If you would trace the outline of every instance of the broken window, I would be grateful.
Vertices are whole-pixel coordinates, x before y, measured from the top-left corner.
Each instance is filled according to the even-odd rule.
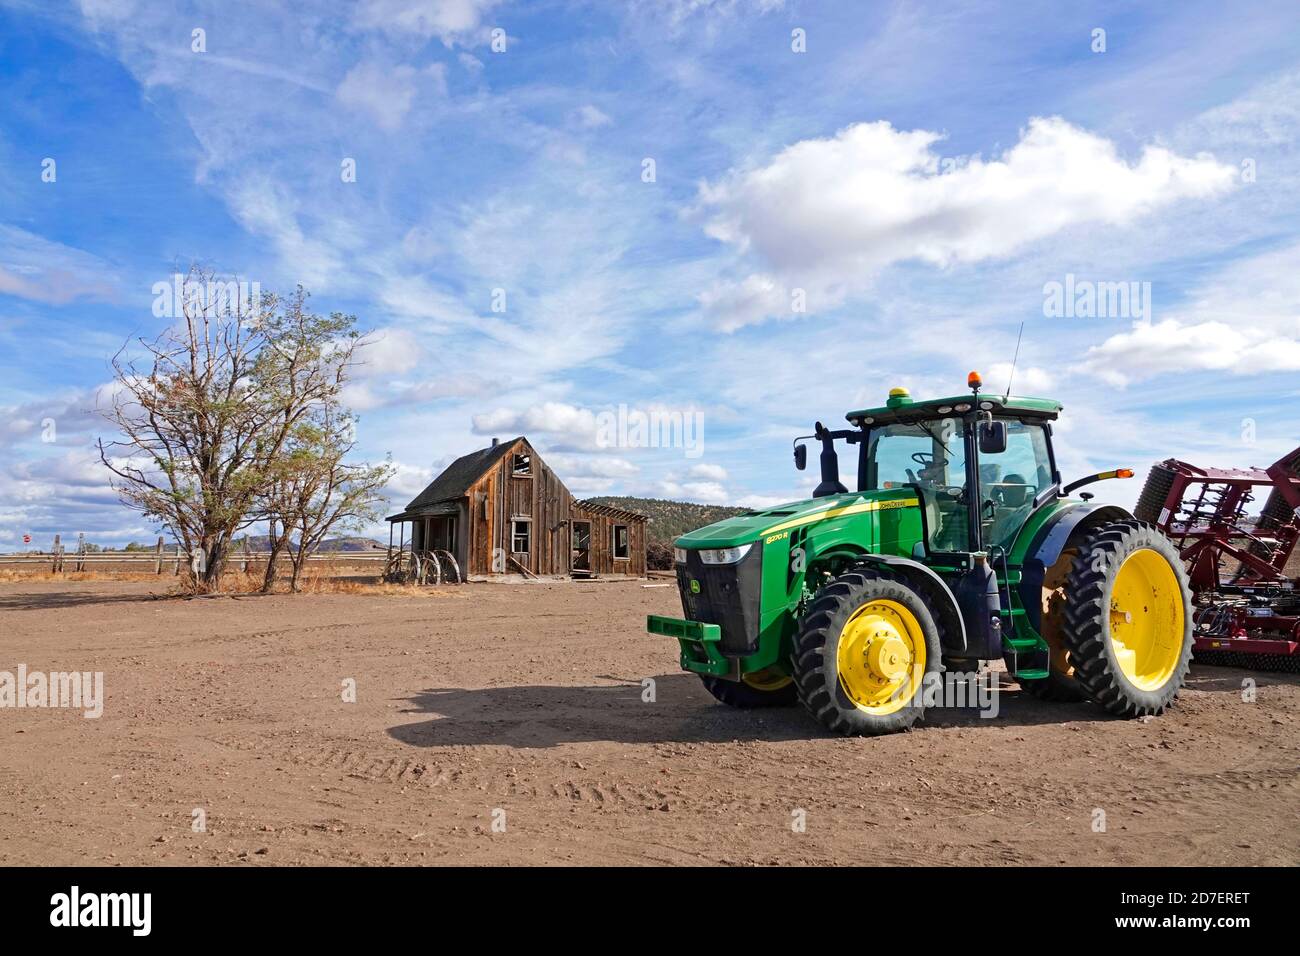
[[[524,477],[531,476],[531,456],[527,454],[515,454],[513,457],[513,462],[512,475],[518,477]]]
[[[511,523],[511,553],[526,555],[530,553],[530,543],[531,523],[530,519],[513,519]]]
[[[624,525],[613,525],[613,557],[616,559],[628,559],[630,556],[630,543],[628,526]]]

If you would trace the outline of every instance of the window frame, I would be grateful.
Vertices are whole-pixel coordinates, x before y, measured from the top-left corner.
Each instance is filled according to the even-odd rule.
[[[611,527],[611,549],[612,559],[616,561],[625,560],[630,560],[631,554],[630,525],[626,524],[613,524]],[[626,534],[626,553],[620,556],[618,553],[618,532],[620,528],[624,530]]]
[[[510,540],[511,555],[520,555],[531,556],[532,530],[532,518],[525,516],[511,517]],[[520,551],[515,548],[516,540],[520,537],[517,530],[518,525],[523,525],[525,532],[523,537],[527,546],[526,550]]]

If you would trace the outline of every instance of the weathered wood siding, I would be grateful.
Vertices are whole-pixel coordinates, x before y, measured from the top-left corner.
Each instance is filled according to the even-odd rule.
[[[627,520],[597,513],[590,513],[576,505],[573,511],[573,520],[591,521],[591,570],[598,575],[625,574],[644,577],[646,570],[646,522]],[[614,559],[613,537],[615,525],[626,525],[629,533],[629,557],[625,559]]]
[[[501,573],[500,567],[493,568],[493,554],[506,554],[523,563],[529,572],[539,575],[564,575],[570,571],[572,532],[571,521],[575,518],[591,521],[591,571],[604,575],[618,574],[645,575],[645,521],[626,521],[582,510],[557,475],[546,465],[526,440],[520,440],[507,450],[502,459],[471,486],[467,493],[467,513],[461,525],[464,530],[458,543],[469,552],[461,558],[471,575]],[[531,519],[530,552],[526,558],[511,554],[511,522],[518,517]],[[613,525],[625,524],[629,527],[630,558],[621,561],[613,558]],[[531,478],[513,475],[514,457],[519,453],[531,456]],[[512,561],[506,561],[505,573],[519,573]]]
[[[519,561],[532,573],[540,575],[562,574],[568,571],[568,525],[573,499],[563,484],[526,441],[518,441],[469,490],[473,545],[472,574],[491,574],[500,570],[492,568],[494,552],[503,553]],[[531,519],[530,551],[526,558],[511,553],[511,522],[517,518]],[[531,460],[531,477],[518,477],[513,474],[514,456],[527,453]],[[513,563],[506,562],[506,573],[519,573]]]

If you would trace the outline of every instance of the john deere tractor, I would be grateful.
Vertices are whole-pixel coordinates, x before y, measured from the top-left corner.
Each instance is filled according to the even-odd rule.
[[[1125,468],[1091,475],[1063,485],[1053,450],[1053,424],[1063,408],[1057,401],[982,393],[979,375],[971,373],[966,395],[915,402],[904,389],[893,389],[884,406],[849,412],[847,429],[830,430],[817,423],[815,433],[795,440],[795,466],[804,470],[810,440],[820,445],[820,481],[812,498],[731,518],[684,535],[675,541],[675,564],[684,617],[649,616],[648,631],[680,642],[680,661],[720,702],[741,708],[801,703],[825,727],[842,734],[874,735],[907,729],[923,717],[930,686],[947,670],[973,674],[983,662],[1001,659],[1026,693],[1049,700],[1089,700],[1121,718],[1157,714],[1170,705],[1185,680],[1192,647],[1192,618],[1187,578],[1176,550],[1156,528],[1074,490],[1102,479],[1132,477]],[[857,449],[854,491],[840,480],[837,444]]]

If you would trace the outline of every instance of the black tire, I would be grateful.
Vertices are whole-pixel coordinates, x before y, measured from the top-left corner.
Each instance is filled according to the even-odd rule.
[[[1160,515],[1163,509],[1168,495],[1173,486],[1175,471],[1165,466],[1160,462],[1151,467],[1134,511],[1135,518],[1140,521],[1158,525]]]
[[[722,703],[735,708],[747,709],[793,705],[797,699],[797,691],[793,681],[773,690],[760,689],[740,681],[727,680],[709,675],[700,675],[701,681],[712,696]]]
[[[1090,699],[1115,716],[1132,717],[1160,714],[1176,697],[1186,678],[1193,646],[1193,617],[1187,577],[1178,553],[1169,540],[1154,526],[1136,521],[1116,521],[1092,530],[1082,541],[1065,585],[1064,634],[1075,676]],[[1165,560],[1174,576],[1182,609],[1183,628],[1172,671],[1160,686],[1148,689],[1140,688],[1122,671],[1112,639],[1110,620],[1112,596],[1119,569],[1127,558],[1143,549],[1156,552]]]
[[[924,694],[918,686],[913,688],[911,697],[900,709],[888,714],[871,713],[859,707],[846,693],[840,681],[837,651],[845,625],[856,610],[875,599],[888,600],[901,605],[916,619],[925,645],[925,667],[920,680],[942,672],[940,640],[934,617],[925,598],[907,585],[874,568],[858,566],[838,577],[819,592],[809,607],[794,640],[794,675],[800,701],[814,718],[836,734],[869,736],[897,732],[910,728],[924,716]]]
[[[1062,703],[1072,703],[1086,700],[1087,696],[1077,679],[1072,676],[1049,669],[1049,677],[1038,680],[1019,680],[1020,688],[1031,696],[1044,701]]]

